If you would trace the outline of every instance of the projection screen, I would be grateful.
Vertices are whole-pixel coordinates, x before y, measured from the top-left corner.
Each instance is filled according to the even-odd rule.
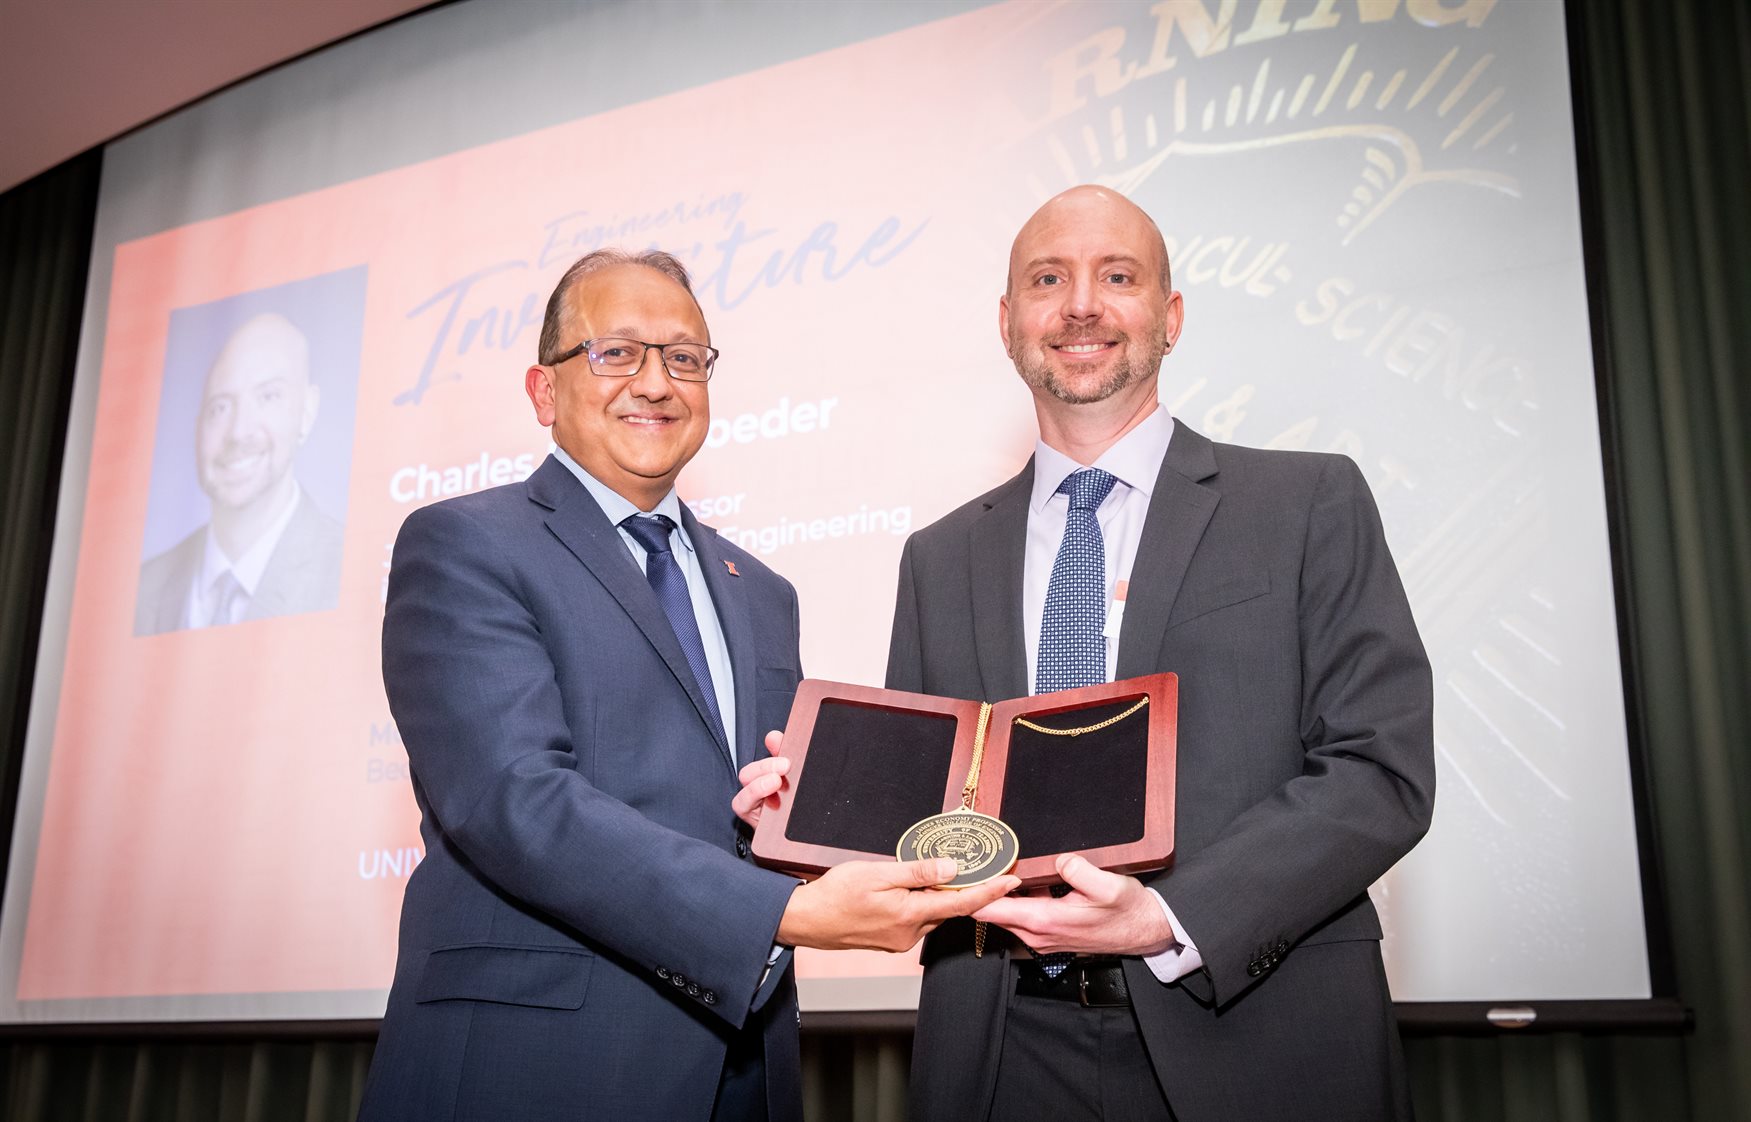
[[[1392,990],[1399,1001],[1630,999],[1651,996],[1585,286],[1562,6],[1489,0],[1172,0],[1148,4],[452,4],[388,26],[245,83],[115,143],[107,152],[19,811],[0,927],[0,1018],[26,1022],[374,1018],[384,1007],[402,888],[422,857],[406,757],[384,701],[377,647],[390,543],[417,505],[525,477],[550,449],[521,389],[546,295],[567,262],[600,245],[670,249],[687,261],[720,350],[709,439],[679,489],[701,518],[793,579],[802,597],[804,670],[813,677],[880,684],[899,553],[905,536],[1015,472],[1035,439],[1030,399],[1005,358],[995,324],[1010,238],[1035,205],[1088,180],[1123,189],[1160,222],[1188,323],[1160,378],[1174,416],[1218,441],[1346,453],[1373,486],[1435,670],[1440,793],[1432,834],[1376,887]],[[269,617],[198,629],[162,594],[163,572],[209,519],[197,431],[204,381],[239,326],[269,313],[307,339],[321,404],[291,469],[332,530],[319,591]],[[915,956],[800,954],[805,1010],[906,1009],[916,1001]]]

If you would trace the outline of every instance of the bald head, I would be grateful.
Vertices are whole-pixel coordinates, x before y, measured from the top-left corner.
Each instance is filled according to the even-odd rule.
[[[256,505],[269,504],[289,486],[292,458],[315,422],[319,395],[309,376],[309,344],[303,332],[282,315],[271,313],[251,317],[230,336],[208,374],[197,426],[197,463],[201,485],[213,503],[215,520]]]
[[[1072,446],[1085,453],[1127,429],[1156,408],[1157,378],[1162,360],[1178,337],[1183,315],[1181,298],[1170,289],[1165,244],[1155,224],[1140,208],[1116,192],[1096,186],[1080,186],[1050,199],[1024,225],[1012,245],[1007,291],[999,303],[999,324],[1006,350],[1035,399],[1043,438],[1062,450]],[[1072,440],[1072,429],[1086,434]]]
[[[303,332],[284,316],[277,313],[263,313],[250,318],[237,328],[227,340],[209,373],[208,385],[224,377],[240,366],[277,365],[288,375],[308,381],[309,348],[307,339]]]
[[[1085,184],[1068,189],[1044,203],[1022,227],[1012,245],[1006,291],[1013,297],[1019,276],[1049,247],[1061,244],[1065,236],[1081,231],[1099,232],[1113,239],[1154,273],[1164,294],[1172,290],[1169,260],[1163,236],[1149,215],[1125,196],[1107,187]]]

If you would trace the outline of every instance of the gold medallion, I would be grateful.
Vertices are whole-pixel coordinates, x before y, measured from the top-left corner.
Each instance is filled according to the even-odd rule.
[[[947,857],[955,861],[959,872],[953,879],[936,887],[959,889],[981,884],[1010,872],[1019,857],[1019,841],[1014,831],[1001,819],[963,808],[930,816],[909,827],[901,836],[896,851],[900,861]]]

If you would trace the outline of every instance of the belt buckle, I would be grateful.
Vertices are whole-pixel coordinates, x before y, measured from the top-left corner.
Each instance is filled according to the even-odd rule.
[[[1078,1003],[1084,1008],[1121,1008],[1130,1006],[1129,999],[1113,1001],[1114,991],[1110,987],[1100,995],[1096,995],[1097,1000],[1091,1000],[1089,992],[1091,967],[1086,964],[1077,964],[1078,976]],[[1116,965],[1103,964],[1099,968],[1108,978],[1119,969]]]

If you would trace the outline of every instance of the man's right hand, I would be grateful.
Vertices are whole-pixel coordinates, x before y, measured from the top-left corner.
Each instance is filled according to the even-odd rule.
[[[795,889],[778,926],[777,941],[781,944],[829,949],[867,949],[897,952],[909,949],[944,920],[972,913],[1020,887],[1020,879],[1010,874],[975,887],[960,890],[920,891],[950,881],[958,872],[954,860],[942,858],[899,863],[854,860],[838,865],[818,879]]]

